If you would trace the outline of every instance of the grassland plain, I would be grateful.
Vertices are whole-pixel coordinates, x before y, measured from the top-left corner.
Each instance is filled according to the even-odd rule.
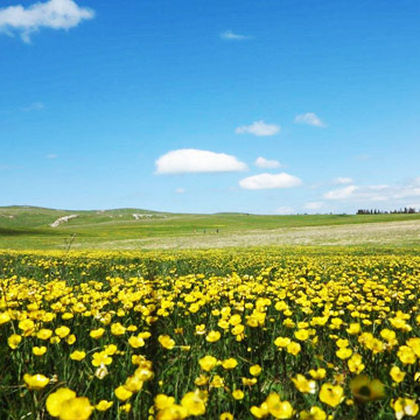
[[[263,418],[292,419],[385,419],[418,418],[420,386],[420,315],[418,290],[420,286],[420,254],[415,248],[323,247],[272,248],[159,251],[0,251],[0,419],[147,419],[172,420],[188,418],[219,419],[223,420]]]
[[[72,247],[90,249],[96,248],[113,249],[186,248],[198,248],[259,245],[325,245],[416,246],[420,244],[420,214],[370,215],[296,215],[286,216],[225,213],[211,215],[162,213],[136,209],[123,209],[100,211],[80,211],[56,210],[33,207],[0,207],[0,249],[66,249],[70,243]],[[78,216],[54,227],[49,226],[60,218],[73,215]]]

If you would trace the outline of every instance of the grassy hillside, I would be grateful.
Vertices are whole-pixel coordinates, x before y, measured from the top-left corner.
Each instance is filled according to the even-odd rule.
[[[100,211],[57,210],[26,206],[14,206],[12,207],[0,207],[0,248],[65,248],[72,237],[73,246],[84,247],[95,247],[110,244],[111,249],[117,241],[146,240],[150,244],[155,239],[169,238],[209,237],[213,235],[223,236],[249,234],[249,232],[269,232],[281,229],[349,225],[405,221],[420,222],[420,214],[376,215],[292,215],[288,216],[266,215],[253,215],[237,213],[221,213],[212,215],[163,213],[140,209],[120,209]],[[59,218],[76,214],[77,217],[62,223],[57,227],[49,226]]]

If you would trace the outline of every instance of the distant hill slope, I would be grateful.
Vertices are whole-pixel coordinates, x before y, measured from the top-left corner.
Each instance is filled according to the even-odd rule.
[[[257,215],[238,213],[197,214],[181,214],[160,212],[133,208],[83,211],[75,210],[60,210],[28,206],[0,207],[0,248],[63,248],[71,237],[78,246],[96,247],[102,244],[118,241],[147,239],[152,242],[154,238],[176,238],[210,234],[224,235],[243,234],[252,231],[264,231],[280,229],[370,223],[380,223],[404,221],[420,221],[420,214],[366,215]]]

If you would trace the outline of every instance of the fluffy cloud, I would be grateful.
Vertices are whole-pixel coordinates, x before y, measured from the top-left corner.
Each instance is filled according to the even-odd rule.
[[[11,6],[0,9],[0,31],[4,32],[10,35],[18,32],[24,42],[29,43],[31,34],[44,27],[54,29],[69,29],[78,25],[81,21],[94,18],[94,12],[91,8],[80,7],[72,0],[50,0],[43,3],[39,2],[25,8],[21,5]]]
[[[330,200],[341,200],[346,199],[352,196],[352,194],[359,188],[354,185],[351,185],[346,187],[338,189],[332,190],[324,194],[324,198]]]
[[[183,188],[178,188],[174,191],[178,194],[182,194],[186,192],[187,191]]]
[[[353,179],[348,177],[338,177],[333,180],[333,182],[334,184],[339,185],[349,184],[353,183]]]
[[[278,168],[281,167],[281,163],[275,160],[269,160],[262,157],[258,157],[255,162],[255,165],[258,167],[268,169]]]
[[[284,173],[274,174],[265,173],[245,178],[240,181],[239,184],[242,188],[250,190],[272,189],[289,188],[298,186],[302,184],[302,182],[299,178],[289,174],[282,172]]]
[[[301,114],[296,116],[294,122],[300,124],[304,124],[319,127],[325,127],[325,125],[321,120],[315,113],[312,113],[308,112],[310,113]]]
[[[225,40],[229,40],[238,41],[249,39],[250,37],[248,36],[235,33],[233,31],[229,30],[228,30],[226,31],[225,31],[220,34],[220,38]]]
[[[324,198],[330,200],[351,200],[354,202],[391,202],[395,205],[404,205],[403,201],[413,198],[420,197],[420,183],[417,177],[405,185],[390,185],[382,184],[378,185],[360,186],[350,185],[346,187],[329,191],[324,194]]]
[[[272,136],[276,134],[280,131],[280,126],[273,124],[266,124],[263,120],[258,120],[247,126],[241,126],[236,128],[235,131],[236,134],[252,134],[256,136]]]
[[[246,164],[240,161],[234,156],[222,153],[217,153],[205,150],[191,149],[180,149],[178,150],[170,151],[156,160],[156,174],[163,174],[197,173],[228,172],[242,171],[247,169]]]
[[[305,210],[306,209],[311,210],[317,210],[323,207],[324,203],[322,202],[309,202],[304,205]]]

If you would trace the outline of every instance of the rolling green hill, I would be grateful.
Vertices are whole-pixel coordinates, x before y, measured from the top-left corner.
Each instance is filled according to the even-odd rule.
[[[148,247],[157,243],[168,244],[172,237],[177,239],[177,247],[182,247],[183,237],[187,242],[192,238],[199,238],[205,248],[207,239],[212,237],[225,238],[235,235],[264,234],[269,233],[295,231],[301,232],[301,228],[321,228],[329,226],[368,224],[394,222],[413,222],[420,225],[420,214],[370,215],[292,215],[288,216],[270,215],[255,215],[239,213],[197,214],[181,214],[158,212],[140,209],[120,209],[95,211],[59,210],[27,206],[12,206],[8,207],[0,207],[0,248],[18,249],[39,248],[45,249],[66,248],[71,240],[73,246],[87,248],[106,247],[119,248],[125,244],[130,247],[137,241],[138,248]],[[55,227],[51,226],[57,219],[77,215]]]

